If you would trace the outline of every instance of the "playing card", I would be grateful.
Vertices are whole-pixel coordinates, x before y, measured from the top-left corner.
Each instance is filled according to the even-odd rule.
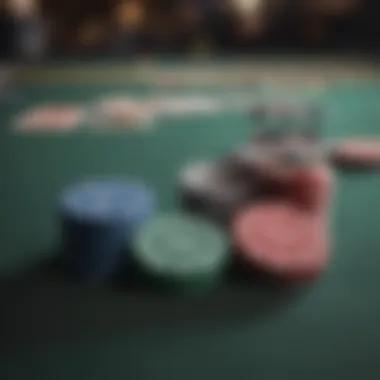
[[[15,121],[15,129],[19,131],[33,132],[40,131],[60,132],[74,129],[81,121],[84,115],[83,110],[79,107],[69,104],[46,104],[38,107],[29,109],[16,116]]]

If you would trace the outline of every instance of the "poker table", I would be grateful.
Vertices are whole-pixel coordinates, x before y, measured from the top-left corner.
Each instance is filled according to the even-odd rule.
[[[50,101],[68,101],[88,106],[98,97],[124,93],[141,96],[155,92],[165,94],[200,93],[214,96],[233,90],[258,95],[279,89],[289,94],[295,85],[300,96],[314,94],[325,110],[323,133],[325,138],[380,135],[380,87],[377,64],[361,61],[335,60],[259,60],[242,62],[194,62],[107,64],[56,64],[43,67],[24,67],[18,71],[1,101],[0,162],[1,175],[0,198],[0,351],[0,378],[5,379],[135,379],[230,379],[234,376],[241,379],[379,379],[380,321],[379,289],[380,285],[380,172],[336,172],[336,185],[331,224],[334,240],[331,263],[325,274],[313,284],[296,288],[264,286],[258,282],[246,283],[231,279],[215,294],[198,298],[180,298],[158,293],[125,279],[99,285],[81,285],[69,280],[56,266],[59,230],[56,208],[59,192],[67,184],[93,176],[129,176],[141,178],[157,192],[161,210],[175,210],[178,204],[177,174],[185,162],[218,157],[245,140],[255,127],[243,112],[224,110],[212,116],[197,115],[162,120],[149,130],[94,131],[88,126],[63,134],[51,132],[23,134],[12,131],[12,117],[27,107]]]

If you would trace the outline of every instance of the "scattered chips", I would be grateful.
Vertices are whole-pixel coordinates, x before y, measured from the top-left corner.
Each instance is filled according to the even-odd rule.
[[[162,96],[148,100],[149,108],[159,115],[172,117],[181,116],[185,116],[195,114],[203,114],[216,113],[223,107],[219,100],[212,97],[196,96],[171,96]]]
[[[380,167],[380,142],[373,140],[348,140],[338,143],[332,150],[332,159],[337,163],[345,166],[360,167]]]
[[[91,125],[106,130],[116,128],[136,129],[150,127],[153,123],[154,119],[154,115],[149,107],[142,101],[137,99],[126,97],[115,97],[102,100],[95,105],[90,120]]]
[[[34,108],[28,110],[17,118],[15,124],[16,130],[29,132],[44,131],[51,131],[55,132],[64,131],[68,131],[78,126],[84,117],[84,113],[83,109],[77,106],[69,104],[48,104]]]

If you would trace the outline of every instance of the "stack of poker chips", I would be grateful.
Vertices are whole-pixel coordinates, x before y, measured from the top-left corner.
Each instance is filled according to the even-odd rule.
[[[331,243],[329,228],[329,211],[331,199],[333,192],[333,178],[332,171],[324,165],[317,165],[306,170],[300,170],[294,177],[289,180],[287,191],[276,199],[259,202],[250,205],[239,211],[233,220],[231,229],[238,256],[249,267],[255,268],[278,278],[293,281],[303,281],[315,278],[324,270],[329,260],[329,254]]]
[[[322,133],[323,115],[322,109],[315,104],[301,104],[290,101],[286,102],[282,101],[280,103],[268,105],[257,103],[250,111],[250,116],[260,130],[260,134],[266,139],[272,137],[276,138],[293,133],[309,139],[316,139],[320,138]]]
[[[60,202],[60,211],[65,262],[72,273],[83,279],[103,280],[117,273],[127,259],[131,259],[145,276],[156,283],[181,292],[194,293],[214,288],[223,278],[229,263],[231,242],[247,265],[286,279],[299,279],[310,278],[321,272],[328,260],[329,235],[326,229],[332,177],[326,169],[326,164],[319,140],[303,131],[275,131],[270,129],[256,133],[252,140],[223,157],[212,162],[208,161],[188,163],[179,174],[179,184],[181,199],[185,210],[176,213],[155,215],[155,198],[152,191],[139,182],[109,180],[86,182],[70,187],[63,192]],[[269,193],[267,184],[273,184],[278,191],[275,198],[262,198]]]
[[[289,182],[287,177],[301,170],[305,170],[325,160],[324,150],[319,142],[299,135],[285,137],[281,135],[276,138],[272,135],[264,137],[260,134],[251,141],[237,148],[221,159],[214,162],[195,162],[185,165],[181,171],[178,179],[182,204],[186,210],[205,216],[223,225],[229,225],[232,219],[240,209],[253,202],[259,201],[264,197],[270,197]]]
[[[297,170],[301,167],[306,167],[324,159],[320,141],[320,124],[322,115],[318,107],[314,105],[302,106],[298,104],[282,103],[273,105],[258,104],[251,110],[250,117],[260,126],[250,141],[230,152],[224,157],[213,162],[195,162],[187,164],[180,172],[179,184],[182,202],[186,209],[206,216],[225,225],[229,223],[236,212],[250,202],[258,199],[263,193],[268,192],[268,187],[263,180],[271,172],[278,177],[279,169]]]
[[[246,266],[257,268],[274,276],[289,280],[301,280],[313,278],[325,268],[329,256],[328,209],[331,196],[332,177],[329,170],[325,149],[313,124],[313,120],[307,123],[308,118],[316,117],[313,110],[308,113],[301,110],[277,109],[258,109],[255,117],[261,117],[264,128],[256,132],[251,140],[214,163],[194,163],[186,166],[181,173],[179,180],[185,207],[219,223],[221,218],[231,237],[234,247]],[[281,124],[290,121],[295,117],[304,120],[290,129]]]
[[[143,274],[161,287],[169,288],[178,292],[196,294],[215,288],[222,280],[226,271],[229,256],[227,235],[217,226],[202,218],[185,213],[159,214],[141,228],[135,241],[135,258]]]
[[[206,162],[208,161],[190,163],[184,167],[180,174],[179,183],[181,201],[184,208],[189,211],[209,218],[223,225],[227,224],[234,213],[252,198],[255,191],[254,185],[251,181],[241,177],[236,169],[223,160],[219,162]]]
[[[100,180],[76,184],[64,190],[60,199],[60,214],[63,249],[63,259],[70,272],[79,278],[92,281],[101,281],[117,273],[124,260],[124,252],[139,226],[153,214],[155,207],[155,199],[152,191],[142,184],[134,181]]]
[[[60,199],[60,214],[64,263],[69,272],[81,280],[93,282],[103,281],[117,274],[129,262],[135,266],[143,277],[172,290],[183,293],[198,293],[213,289],[222,279],[228,264],[228,237],[219,227],[206,219],[181,212],[170,214],[155,215],[156,201],[152,191],[140,183],[128,181],[106,180],[79,183],[69,187],[62,192]]]

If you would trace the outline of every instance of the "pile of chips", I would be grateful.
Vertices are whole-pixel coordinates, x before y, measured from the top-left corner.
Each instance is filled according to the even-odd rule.
[[[89,281],[102,281],[119,273],[126,266],[134,263],[142,274],[158,285],[178,291],[194,293],[212,289],[223,281],[232,255],[231,245],[235,247],[245,265],[254,268],[258,268],[275,276],[292,280],[309,279],[323,270],[328,260],[329,241],[326,220],[332,177],[322,168],[301,172],[283,187],[289,191],[278,195],[275,200],[263,200],[260,194],[254,191],[253,183],[234,183],[233,178],[220,176],[221,167],[199,164],[194,168],[189,167],[182,179],[182,189],[197,197],[198,205],[190,210],[186,203],[186,211],[172,213],[156,213],[156,198],[153,190],[139,182],[107,179],[80,183],[66,189],[62,192],[59,205],[63,248],[62,258],[70,272],[78,278]]]
[[[228,262],[228,238],[221,229],[209,221],[185,213],[165,214],[156,214],[156,200],[153,190],[142,183],[130,180],[101,179],[83,182],[64,189],[60,197],[59,208],[62,244],[62,259],[68,271],[79,280],[94,282],[103,281],[121,273],[125,267],[135,264],[145,276],[155,280],[155,284],[160,284],[182,292],[198,292],[212,288],[221,281]]]
[[[138,181],[106,179],[75,184],[62,192],[59,203],[63,248],[63,259],[72,274],[85,280],[100,281],[116,274],[127,264],[134,263],[141,273],[156,284],[179,291],[192,293],[211,289],[221,282],[226,274],[231,255],[236,254],[245,267],[254,269],[288,281],[303,281],[313,279],[324,270],[329,260],[330,241],[329,226],[329,209],[333,192],[333,173],[317,135],[300,130],[278,131],[262,129],[248,143],[214,162],[200,162],[188,163],[179,174],[179,192],[184,210],[173,213],[157,213],[156,197],[152,189]],[[334,158],[348,161],[380,163],[379,144],[351,141],[336,145],[330,152]],[[261,110],[256,116],[266,114]]]
[[[332,190],[333,178],[317,129],[319,112],[314,108],[268,107],[258,106],[251,111],[255,121],[259,121],[261,127],[254,135],[251,141],[233,151],[215,163],[193,163],[185,166],[179,180],[185,207],[189,210],[207,217],[225,228],[229,234],[232,242],[245,265],[260,269],[278,277],[297,280],[313,277],[322,271],[327,264],[329,255],[328,212]]]

